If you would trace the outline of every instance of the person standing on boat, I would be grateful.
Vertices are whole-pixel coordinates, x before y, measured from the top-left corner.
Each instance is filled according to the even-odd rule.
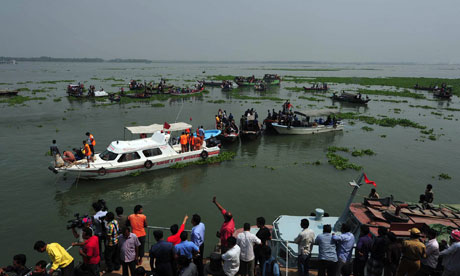
[[[313,230],[309,229],[309,223],[308,219],[302,219],[300,225],[302,230],[296,238],[294,242],[298,244],[298,252],[299,254],[297,258],[298,264],[298,272],[299,276],[309,276],[309,263],[311,255],[311,251],[315,240],[315,235]]]
[[[338,261],[336,269],[336,275],[339,276],[341,275],[348,276],[351,274],[351,264],[352,252],[355,240],[354,236],[351,232],[351,226],[345,223],[341,227],[341,235],[332,235],[332,240],[336,243],[337,251]]]
[[[244,276],[248,275],[250,276],[254,276],[255,259],[254,252],[254,245],[258,244],[259,245],[261,244],[261,240],[255,235],[250,232],[250,224],[245,222],[243,227],[244,231],[237,236],[237,243],[241,250],[240,257],[240,266],[239,275]]]
[[[128,218],[129,225],[131,226],[133,230],[132,231],[136,236],[140,243],[138,255],[139,255],[139,259],[137,262],[139,265],[142,264],[142,259],[144,255],[144,248],[145,244],[146,234],[145,228],[148,226],[147,223],[146,217],[143,213],[143,207],[140,205],[136,205],[134,208],[134,214],[131,214]]]
[[[315,240],[315,244],[319,246],[319,253],[318,257],[319,261],[318,268],[318,276],[325,276],[327,273],[327,276],[335,276],[336,272],[337,259],[336,246],[332,239],[332,233],[331,235],[332,228],[330,224],[324,224],[323,227],[323,232],[317,236]]]
[[[227,242],[229,237],[232,237],[235,230],[235,223],[231,212],[229,212],[222,207],[217,201],[215,196],[214,196],[212,201],[217,207],[223,216],[224,218],[224,222],[216,235],[220,239],[221,243],[221,251],[222,255],[224,253],[230,248]],[[238,258],[238,264],[239,262],[239,256]],[[235,243],[236,245],[236,241],[235,239]]]
[[[88,136],[88,143],[92,153],[92,156],[94,156],[94,147],[96,144],[96,142],[93,135],[87,131],[86,136]]]
[[[56,154],[60,154],[60,152],[58,148],[58,146],[56,142],[56,140],[52,140],[52,143],[50,147],[50,153],[53,158],[54,156],[55,158]]]
[[[191,220],[191,224],[193,225],[191,233],[191,241],[196,244],[199,248],[200,254],[198,255],[194,258],[194,262],[197,267],[199,276],[203,276],[203,261],[204,249],[205,231],[205,227],[204,223],[201,222],[201,218],[198,214],[194,214]]]
[[[38,251],[38,252],[42,253],[46,251],[51,259],[52,263],[51,267],[48,273],[52,275],[54,271],[60,268],[62,276],[73,276],[74,270],[74,259],[61,245],[57,243],[53,243],[47,244],[43,241],[37,241],[34,245],[34,250]]]
[[[180,136],[181,152],[181,153],[185,153],[187,150],[187,136],[184,131],[183,133],[182,131],[182,135]]]
[[[271,240],[271,233],[269,229],[265,226],[265,218],[263,217],[258,217],[256,220],[256,224],[259,229],[256,235],[261,241],[261,244],[255,244],[254,247],[255,262],[254,266],[258,266],[256,265],[259,264],[260,271],[262,271],[262,268],[265,263],[266,259],[267,261],[264,250],[268,247],[267,242],[269,240]]]
[[[182,232],[183,232],[185,228],[185,224],[188,219],[188,217],[186,214],[180,227],[180,229],[177,224],[172,225],[170,228],[172,235],[167,238],[167,241],[173,243],[171,244],[176,245],[179,244],[181,241],[180,236]]]
[[[368,260],[370,250],[371,252],[373,240],[369,235],[369,226],[363,224],[360,228],[360,234],[355,251],[355,258],[353,264],[353,269],[354,275],[359,276],[365,276],[365,271],[366,263]]]
[[[84,140],[83,143],[84,148],[83,151],[87,160],[87,168],[90,168],[90,162],[92,159],[92,152],[89,145],[88,144],[86,140]]]
[[[203,127],[202,124],[199,128],[199,133],[202,138],[203,140],[205,136],[205,132]]]
[[[415,275],[420,268],[421,264],[421,259],[426,257],[426,248],[424,244],[419,240],[421,232],[418,228],[411,228],[410,231],[410,240],[403,240],[402,251],[402,258],[399,266],[397,272],[397,276],[402,276],[406,275],[411,276]]]

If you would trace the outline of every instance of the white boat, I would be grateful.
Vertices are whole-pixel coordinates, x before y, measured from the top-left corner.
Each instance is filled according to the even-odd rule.
[[[94,93],[94,97],[107,97],[108,95],[108,93],[106,91],[102,90],[100,91],[95,91]]]
[[[318,123],[311,123],[310,120],[311,117],[315,117],[328,116],[339,112],[335,109],[317,109],[319,110],[299,111],[293,112],[298,115],[302,116],[302,118],[297,125],[292,123],[290,126],[278,123],[271,123],[272,127],[280,134],[284,134],[301,135],[322,133],[326,132],[339,131],[343,130],[344,126],[343,122],[337,120],[334,124],[332,121],[324,124],[320,122]]]
[[[181,144],[170,144],[170,131],[176,131],[191,128],[191,125],[183,123],[171,124],[169,129],[163,129],[162,125],[125,127],[134,134],[145,134],[153,132],[152,137],[125,141],[113,141],[104,152],[95,154],[94,158],[94,162],[90,162],[89,168],[86,160],[81,160],[71,165],[57,168],[50,168],[56,173],[64,173],[84,179],[104,179],[120,177],[135,173],[167,168],[179,163],[187,163],[205,159],[209,157],[216,156],[220,153],[220,148],[217,146],[207,148],[205,141],[203,147],[199,150],[192,151],[181,153]]]

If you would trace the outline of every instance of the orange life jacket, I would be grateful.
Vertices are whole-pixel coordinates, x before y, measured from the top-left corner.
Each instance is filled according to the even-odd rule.
[[[182,145],[186,145],[187,143],[187,135],[183,134],[185,135],[181,135],[180,138],[180,144]]]
[[[96,145],[96,142],[93,135],[91,133],[89,136],[90,143],[94,146]]]
[[[84,149],[85,156],[91,156],[92,154],[91,150],[88,144],[85,144]]]

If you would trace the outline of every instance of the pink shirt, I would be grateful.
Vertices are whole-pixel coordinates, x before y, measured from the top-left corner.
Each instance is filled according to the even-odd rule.
[[[223,223],[221,229],[220,228],[220,233],[221,245],[226,247],[227,245],[227,239],[232,236],[235,230],[235,223],[232,216],[231,221],[225,222]],[[222,211],[223,216],[224,215],[228,212],[224,209]]]

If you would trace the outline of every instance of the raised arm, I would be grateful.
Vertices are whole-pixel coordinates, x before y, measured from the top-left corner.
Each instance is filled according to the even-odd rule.
[[[182,225],[185,225],[186,221],[188,220],[188,216],[186,214],[183,220]]]
[[[216,205],[220,212],[221,212],[225,209],[217,202],[216,197],[215,195],[213,198],[213,203]]]

